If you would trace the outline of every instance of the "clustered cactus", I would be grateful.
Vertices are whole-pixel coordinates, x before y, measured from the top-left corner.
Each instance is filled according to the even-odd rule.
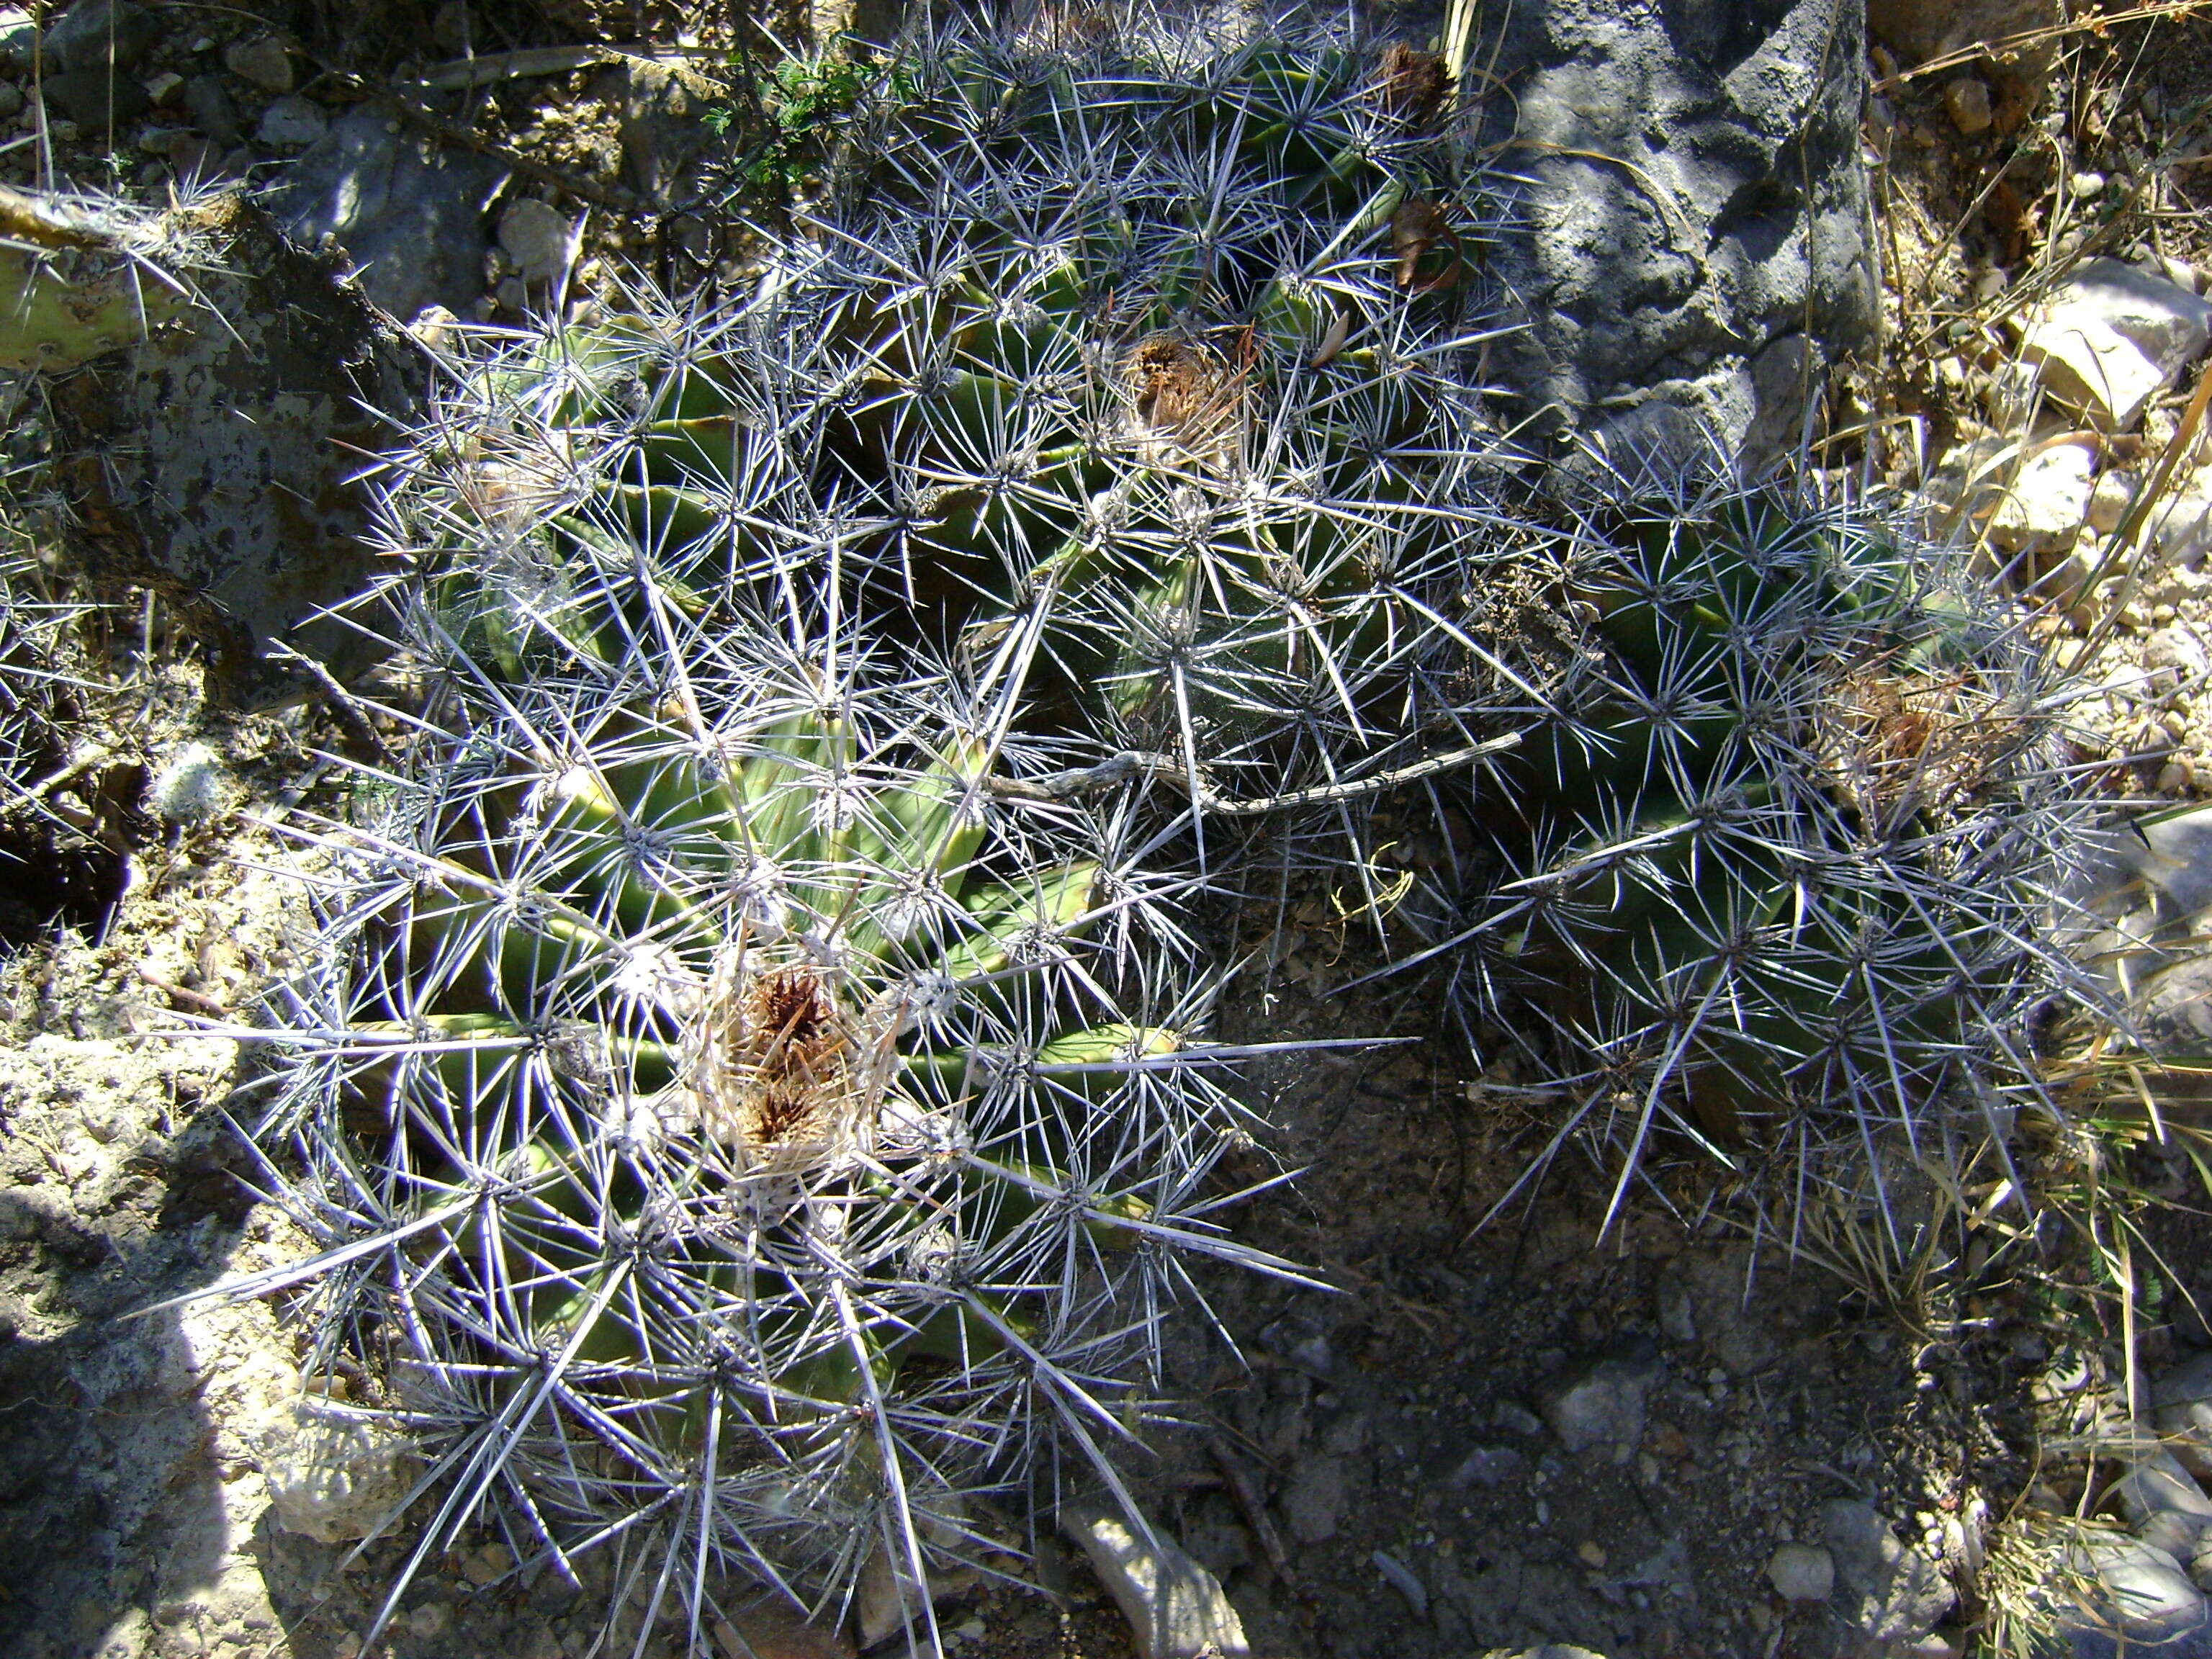
[[[1614,1208],[1662,1127],[1748,1168],[1778,1212],[1842,1182],[1890,1218],[1880,1174],[1891,1152],[1950,1164],[1966,1138],[2007,1139],[2014,1109],[2041,1094],[2027,1018],[2039,1000],[2086,993],[2052,941],[2091,804],[2079,783],[2051,673],[2016,611],[2002,609],[1954,555],[1869,510],[1711,477],[1662,486],[1648,477],[1602,486],[1537,566],[1547,601],[1540,625],[1518,614],[1520,674],[1541,687],[1541,713],[1472,793],[1447,776],[1430,786],[1465,834],[1461,854],[1408,908],[1431,935],[1421,956],[1447,959],[1459,1002],[1496,1054],[1519,1050],[1570,1103],[1552,1146],[1578,1132],[1615,1155]]]
[[[1854,1135],[1944,1139],[2033,1076],[2020,1016],[2051,975],[2044,909],[2073,808],[2035,659],[1951,566],[1859,514],[1734,483],[1608,488],[1575,508],[1531,494],[1484,398],[1483,248],[1506,209],[1453,129],[1450,85],[1431,58],[1271,36],[1227,47],[1062,26],[1059,40],[962,29],[904,50],[860,95],[812,207],[741,302],[562,325],[471,369],[390,477],[397,609],[436,690],[396,772],[364,775],[359,819],[330,832],[324,951],[275,1012],[283,1088],[263,1127],[293,1210],[322,1235],[316,1363],[349,1359],[441,1455],[447,1494],[416,1559],[487,1515],[556,1571],[595,1545],[629,1563],[621,1607],[709,1630],[733,1576],[837,1620],[871,1576],[906,1588],[994,1535],[982,1497],[1032,1483],[1057,1445],[1115,1481],[1103,1443],[1141,1417],[1152,1341],[1192,1252],[1287,1273],[1218,1231],[1221,1159],[1251,1131],[1198,1031],[1212,976],[1176,913],[1188,894],[1240,878],[1224,821],[1357,867],[1400,967],[1444,964],[1479,1048],[1514,1047],[1574,1097],[1554,1148],[1578,1132],[1632,1173],[1662,1126],[1735,1158],[1795,1149],[1805,1170]],[[1388,798],[1395,822],[1431,812],[1446,851],[1400,881],[1365,812]]]
[[[518,581],[617,548],[643,548],[661,579],[702,594],[777,587],[793,565],[835,569],[833,601],[850,614],[884,615],[1041,732],[1080,731],[1179,775],[1189,800],[1331,787],[1388,771],[1416,745],[1428,717],[1408,689],[1468,538],[1498,515],[1492,473],[1506,452],[1475,387],[1484,339],[1477,264],[1505,210],[1441,123],[1444,87],[1432,59],[1266,40],[1231,51],[1093,43],[1072,50],[960,33],[906,58],[851,119],[812,234],[781,248],[751,300],[707,318],[661,309],[552,333],[522,368],[482,380],[437,540],[524,539]]]

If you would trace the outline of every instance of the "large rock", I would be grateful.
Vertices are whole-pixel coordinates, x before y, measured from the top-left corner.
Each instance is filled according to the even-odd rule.
[[[1956,1594],[1937,1565],[1895,1538],[1886,1518],[1867,1503],[1837,1498],[1821,1505],[1822,1535],[1832,1561],[1836,1588],[1832,1601],[1843,1616],[1877,1642],[1911,1644],[1928,1636],[1954,1606]]]
[[[393,110],[374,99],[346,112],[295,163],[271,206],[290,236],[311,246],[327,235],[344,248],[357,269],[361,291],[386,311],[404,322],[435,304],[463,315],[484,292],[484,259],[489,243],[484,216],[508,178],[509,169],[495,158],[440,147],[408,131]]]
[[[1795,441],[1808,385],[1818,385],[1822,359],[1870,344],[1879,323],[1873,230],[1858,131],[1865,85],[1863,13],[1850,0],[1546,1],[1504,9],[1494,70],[1514,93],[1492,100],[1494,138],[1528,179],[1524,230],[1508,239],[1498,262],[1524,327],[1506,346],[1501,377],[1555,431],[1579,426],[1617,447],[1686,451],[1701,426],[1754,459]]]
[[[2156,1429],[2181,1465],[2199,1477],[2212,1478],[2212,1353],[2198,1353],[2181,1364],[2157,1376],[2153,1382],[2151,1397]]]
[[[2062,551],[2072,548],[2082,530],[2095,485],[2096,451],[2087,443],[2062,442],[2035,449],[2002,480],[2002,492],[1989,525],[1991,539],[2006,552]]]
[[[2187,1469],[2171,1451],[2157,1448],[2135,1458],[2117,1486],[2122,1506],[2138,1537],[2187,1563],[2194,1558],[2212,1524],[2212,1505]]]
[[[2059,0],[1869,0],[1869,24],[1878,37],[1910,65],[2003,41],[2062,24],[2065,21]]]
[[[2021,341],[2021,357],[2038,368],[2043,386],[2056,398],[2107,430],[2131,429],[2151,398],[2172,385],[2212,338],[2212,304],[2166,279],[2117,259],[2098,258],[2087,262],[2031,314]]]

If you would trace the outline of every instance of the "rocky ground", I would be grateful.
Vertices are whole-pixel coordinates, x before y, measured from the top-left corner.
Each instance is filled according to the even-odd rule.
[[[1872,1273],[1838,1236],[1796,1261],[1655,1188],[1597,1245],[1603,1189],[1567,1163],[1530,1204],[1478,1227],[1541,1140],[1541,1118],[1507,1077],[1477,1078],[1441,1042],[1251,1079],[1304,1181],[1246,1224],[1251,1241],[1313,1266],[1334,1295],[1206,1279],[1227,1344],[1197,1333],[1178,1347],[1156,1460],[1132,1471],[1152,1522],[1183,1553],[1149,1601],[1266,1656],[1421,1659],[1567,1644],[1607,1655],[1939,1656],[2018,1640],[2039,1591],[2045,1632],[2076,1582],[2127,1585],[2136,1629],[2201,1652],[2212,1445],[2212,1270],[2191,1086],[2162,1079],[2164,1120],[2114,1123],[2112,1237],[2008,1237],[1988,1185],[1961,1189],[1914,1272]],[[10,907],[0,1008],[0,1647],[29,1659],[343,1658],[402,1556],[294,1529],[389,1494],[404,1463],[389,1447],[352,1462],[352,1493],[319,1486],[346,1402],[302,1400],[282,1299],[126,1316],[295,1251],[229,1121],[252,1115],[254,1058],[228,1031],[301,924],[287,814],[337,803],[326,753],[346,738],[325,705],[231,714],[173,635],[117,616],[85,672],[94,694],[53,800],[129,851],[33,872]],[[2041,627],[2055,655],[2088,675],[2081,752],[2143,828],[2113,840],[2107,951],[2156,1042],[2185,1056],[2212,1037],[2197,919],[2212,899],[2212,830],[2172,809],[2212,795],[2212,478],[2197,390],[2212,320],[2212,21],[2182,5],[2164,17],[2057,32],[2008,62],[1960,56],[1909,6],[1881,15],[1867,121],[1888,321],[1882,349],[1838,372],[1827,460],[1929,498],[2025,596],[2055,600]],[[745,248],[722,216],[744,94],[713,19],[447,6],[385,34],[328,17],[85,2],[41,36],[25,13],[0,13],[1,180],[162,188],[223,177],[262,185],[295,235],[343,245],[370,299],[424,329],[599,300],[626,264],[678,288],[732,273]],[[1089,1538],[1030,1538],[1032,1590],[980,1585],[949,1593],[939,1613],[952,1650],[1030,1659],[1130,1654],[1129,1557],[1094,1525]],[[489,1537],[422,1576],[386,1640],[398,1659],[582,1659],[597,1628],[549,1574],[526,1578]],[[1341,1030],[1357,947],[1319,907],[1227,1019],[1272,1036]],[[845,1652],[842,1638],[758,1626],[722,1637],[731,1655]],[[2045,15],[1985,0],[1985,33],[2033,31]]]

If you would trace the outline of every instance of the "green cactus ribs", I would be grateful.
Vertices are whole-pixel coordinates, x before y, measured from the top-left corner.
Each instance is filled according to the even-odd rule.
[[[457,543],[498,540],[553,631],[561,573],[592,564],[703,599],[743,590],[766,612],[824,601],[951,661],[975,695],[1016,704],[1026,730],[1085,732],[1114,747],[1170,753],[1221,793],[1273,795],[1382,770],[1419,751],[1411,672],[1434,639],[1438,605],[1498,524],[1494,482],[1510,456],[1476,388],[1490,319],[1480,264],[1509,211],[1500,184],[1468,159],[1435,64],[1419,54],[1353,52],[1322,40],[1259,41],[1222,54],[1117,36],[1069,49],[969,32],[934,41],[884,72],[823,183],[823,201],[744,305],[704,315],[666,312],[557,332],[484,371],[449,424],[479,435],[471,453],[431,449],[399,499],[401,541],[434,567]]]
[[[1663,496],[1621,488],[1589,514],[1553,574],[1554,601],[1574,635],[1546,659],[1547,713],[1498,764],[1499,787],[1451,804],[1473,830],[1464,904],[1426,921],[1474,1026],[1498,1042],[1513,1030],[1573,1099],[1553,1150],[1579,1133],[1619,1167],[1615,1201],[1662,1129],[1748,1169],[1776,1161],[1802,1193],[1836,1153],[1865,1170],[1878,1142],[1940,1159],[2038,1090],[2025,1013],[2039,997],[2083,990],[2052,944],[2051,905],[2087,814],[2037,653],[1954,559],[1855,507],[1814,506],[1782,492],[1716,483]]]
[[[483,683],[354,830],[331,835],[353,875],[330,900],[326,961],[293,987],[282,1034],[288,1082],[264,1139],[288,1142],[301,1169],[288,1201],[331,1245],[315,1306],[325,1361],[344,1350],[440,1453],[447,1496],[426,1529],[427,1551],[491,1513],[556,1571],[597,1542],[683,1568],[659,1612],[711,1634],[719,1598],[768,1590],[835,1623],[860,1576],[975,1558],[1000,1534],[981,1506],[1058,1443],[1088,1459],[1132,1431],[1160,1319],[1188,1287],[1176,1259],[1191,1251],[1286,1272],[1220,1233],[1215,1166],[1257,1126],[1218,1085],[1164,915],[1174,884],[1145,876],[1072,808],[988,794],[985,770],[1029,771],[929,675],[878,676],[860,644],[677,622],[660,637],[594,636],[578,673]]]

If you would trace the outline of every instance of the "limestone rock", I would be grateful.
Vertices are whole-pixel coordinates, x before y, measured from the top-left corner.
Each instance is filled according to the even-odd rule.
[[[50,64],[76,70],[126,73],[137,64],[154,38],[156,25],[144,8],[128,0],[79,0],[46,31],[42,46]]]
[[[289,235],[310,246],[329,235],[344,248],[356,267],[361,290],[372,301],[404,323],[434,303],[465,315],[483,291],[486,211],[508,179],[508,168],[495,158],[426,143],[404,126],[395,110],[373,99],[347,112],[295,163],[270,205]]]
[[[292,94],[272,100],[256,130],[258,142],[276,148],[302,148],[318,142],[328,130],[328,120],[320,107],[310,100]]]
[[[724,1659],[851,1659],[855,1649],[833,1628],[807,1620],[794,1609],[765,1602],[717,1622],[713,1629],[715,1646]]]
[[[565,272],[574,250],[574,228],[566,216],[543,201],[525,196],[510,203],[501,216],[497,237],[501,249],[513,258],[526,284],[545,284],[557,280]]]
[[[1342,1458],[1320,1457],[1303,1462],[1292,1475],[1281,1502],[1293,1536],[1303,1544],[1316,1544],[1334,1537],[1348,1501],[1348,1484]]]
[[[1981,45],[2060,25],[2064,20],[2057,0],[1869,0],[1869,24],[1875,33],[1908,62],[1916,64]]]
[[[264,91],[280,95],[292,92],[295,84],[290,54],[282,41],[266,34],[253,40],[234,43],[223,52],[223,64],[232,72]]]
[[[2160,894],[2162,912],[2176,917],[2191,915],[2212,907],[2212,808],[2200,808],[2168,817],[2156,817],[2141,824],[2135,859],[2136,870]]]
[[[2118,1496],[2138,1537],[2186,1563],[2194,1558],[2206,1533],[2212,1528],[2212,1504],[2172,1452],[2160,1449],[2137,1457],[2118,1484]]]
[[[1983,47],[2004,102],[1994,123],[2008,133],[2040,103],[2055,51],[2051,41],[2000,44],[2062,25],[2068,18],[2058,0],[1869,0],[1869,28],[1909,66]]]
[[[1993,541],[2011,553],[2038,548],[2062,550],[2073,545],[2085,523],[2095,487],[2096,451],[2087,443],[2061,442],[2034,451],[2020,465],[2000,499],[1989,524]]]
[[[2202,565],[2212,546],[2212,469],[2202,469],[2170,482],[2167,491],[2152,508],[2143,534],[2144,542],[2154,549],[2168,565],[2193,568]]]
[[[1978,77],[1963,76],[1948,82],[1944,88],[1944,106],[1954,126],[1964,137],[1978,137],[1990,129],[1993,118],[1988,88]]]
[[[2020,344],[2022,360],[2039,368],[2043,386],[2052,397],[2110,430],[2126,430],[2136,425],[2148,398],[2170,386],[2212,337],[2212,304],[2176,284],[2117,259],[2099,258],[2087,261],[2031,314]]]
[[[1061,1511],[1060,1530],[1084,1549],[1099,1578],[1129,1622],[1141,1659],[1247,1659],[1249,1652],[1240,1619],[1213,1576],[1158,1534],[1152,1542],[1142,1537],[1119,1512],[1096,1506],[1069,1506]]]
[[[232,196],[192,209],[195,228],[220,257],[215,267],[195,274],[196,295],[219,323],[169,328],[136,346],[115,373],[70,378],[52,399],[62,457],[57,477],[76,511],[70,556],[99,592],[134,585],[157,588],[213,647],[234,685],[275,674],[256,665],[266,641],[288,635],[343,677],[374,654],[350,628],[304,620],[357,592],[374,563],[367,488],[356,479],[358,455],[375,452],[419,403],[428,378],[422,353],[343,280],[332,258],[290,243],[266,213]]]

